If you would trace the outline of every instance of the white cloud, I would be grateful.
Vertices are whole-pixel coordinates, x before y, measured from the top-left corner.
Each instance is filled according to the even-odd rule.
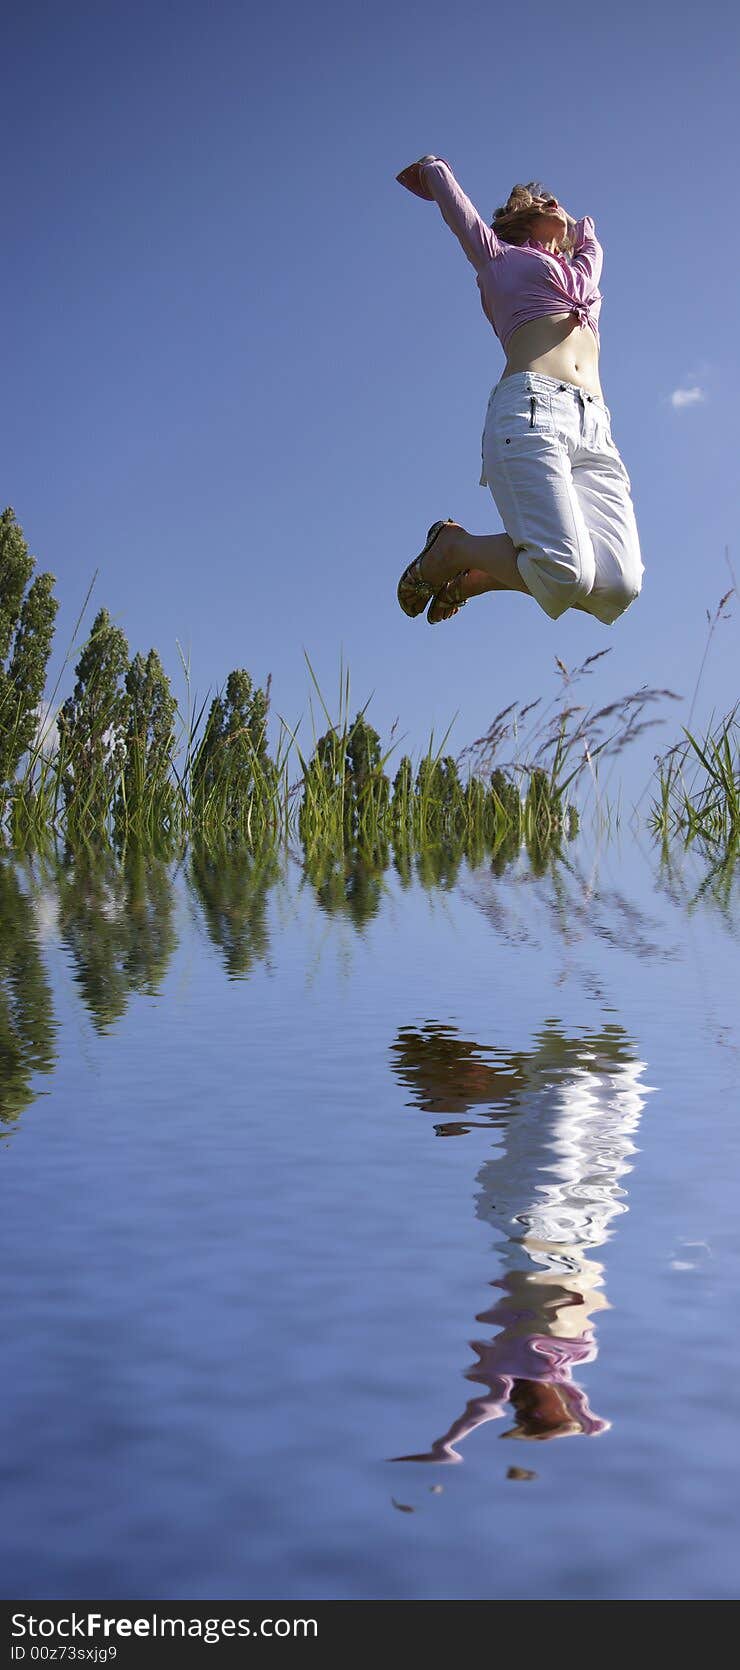
[[[675,409],[679,409],[705,401],[705,395],[700,386],[696,385],[688,388],[678,388],[672,391],[670,398],[670,402]]]
[[[45,753],[49,755],[53,754],[59,748],[59,735],[56,720],[56,715],[52,710],[51,705],[42,701],[37,710],[37,726],[32,745],[34,751],[42,746]]]

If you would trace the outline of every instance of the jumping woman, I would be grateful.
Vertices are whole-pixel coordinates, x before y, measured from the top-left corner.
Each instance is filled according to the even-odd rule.
[[[451,519],[432,524],[422,553],[409,564],[398,585],[398,600],[406,615],[417,616],[429,604],[427,619],[432,624],[455,615],[469,598],[494,590],[530,594],[552,620],[574,607],[611,626],[640,592],[643,569],[629,477],[611,434],[611,420],[598,377],[600,288],[603,254],[590,216],[574,221],[538,181],[515,186],[489,227],[459,186],[447,161],[428,155],[400,172],[398,181],[417,196],[435,201],[476,272],[482,307],[507,355],[505,370],[490,394],[483,433],[481,485],[489,485],[506,532],[476,537]]]

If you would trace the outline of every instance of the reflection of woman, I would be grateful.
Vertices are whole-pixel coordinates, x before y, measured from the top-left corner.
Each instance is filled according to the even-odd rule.
[[[506,532],[476,537],[451,520],[432,524],[423,551],[406,569],[397,588],[400,605],[410,617],[429,606],[427,618],[432,624],[456,614],[467,599],[495,589],[530,594],[552,620],[574,607],[611,626],[640,592],[643,568],[629,477],[611,434],[611,416],[603,398],[599,377],[600,276],[604,257],[590,216],[574,221],[539,181],[516,186],[489,226],[483,221],[445,160],[430,154],[405,168],[396,179],[418,197],[434,199],[476,272],[482,306],[507,355],[506,366],[490,397],[483,437],[481,485],[489,485]]]
[[[646,1089],[640,1082],[645,1065],[635,1060],[624,1031],[610,1025],[594,1036],[566,1037],[549,1021],[529,1051],[485,1060],[481,1051],[440,1026],[401,1031],[393,1048],[395,1071],[419,1107],[457,1113],[487,1104],[490,1122],[504,1132],[502,1151],[481,1167],[475,1213],[495,1227],[505,1271],[492,1285],[498,1294],[494,1304],[476,1318],[497,1330],[492,1339],[470,1342],[478,1360],[465,1376],[485,1388],[426,1453],[396,1459],[432,1461],[461,1461],[456,1445],[480,1424],[504,1417],[507,1402],[514,1412],[514,1425],[501,1436],[538,1439],[603,1432],[610,1423],[593,1414],[574,1374],[580,1364],[594,1360],[597,1349],[592,1317],[608,1304],[602,1288],[603,1266],[589,1255],[609,1238],[611,1219],[625,1208],[620,1180],[627,1170]],[[455,1127],[447,1123],[442,1132],[451,1135]]]

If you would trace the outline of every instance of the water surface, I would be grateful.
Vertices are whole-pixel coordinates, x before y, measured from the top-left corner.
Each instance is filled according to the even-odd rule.
[[[438,854],[394,864],[304,866],[299,856],[189,853],[175,861],[81,855],[0,861],[0,1174],[4,1271],[2,1592],[25,1598],[735,1597],[738,1592],[738,1166],[737,874],[696,851],[663,855],[634,833],[604,841],[591,832],[549,859],[460,862]]]

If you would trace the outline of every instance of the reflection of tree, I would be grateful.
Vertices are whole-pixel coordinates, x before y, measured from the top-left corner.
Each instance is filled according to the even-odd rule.
[[[254,965],[267,959],[269,947],[267,904],[269,890],[281,873],[279,857],[272,846],[259,853],[241,845],[207,845],[201,842],[192,848],[188,870],[188,884],[202,909],[208,933],[215,946],[222,952],[229,977],[238,978],[249,974]]]
[[[437,1125],[438,1135],[461,1135],[475,1124],[488,1124],[502,1133],[501,1149],[477,1174],[476,1215],[494,1226],[504,1271],[491,1285],[498,1292],[494,1304],[475,1318],[496,1330],[492,1338],[470,1342],[478,1360],[465,1377],[485,1388],[426,1453],[397,1459],[424,1461],[460,1461],[456,1445],[482,1423],[503,1417],[507,1402],[514,1411],[514,1424],[504,1437],[534,1439],[602,1432],[610,1423],[591,1413],[585,1393],[572,1377],[575,1368],[598,1354],[592,1316],[608,1304],[602,1286],[603,1266],[589,1255],[609,1238],[611,1218],[626,1209],[620,1181],[635,1150],[632,1140],[647,1089],[639,1083],[644,1068],[621,1026],[608,1025],[595,1035],[566,1036],[555,1021],[548,1021],[527,1052],[486,1051],[459,1037],[452,1028],[429,1023],[420,1029],[401,1029],[391,1051],[396,1074],[416,1106],[427,1112],[456,1116]],[[458,1118],[476,1110],[478,1119]]]
[[[136,991],[150,995],[158,991],[177,942],[174,924],[174,897],[167,858],[138,847],[128,847],[120,860],[109,847],[86,845],[68,849],[56,875],[60,934],[74,958],[75,978],[97,1031],[103,1032],[125,1012],[130,994]]]
[[[455,844],[447,843],[443,845],[425,845],[415,854],[415,865],[417,877],[421,885],[426,889],[452,890],[457,881],[461,864],[466,855],[464,841]]]
[[[34,910],[31,899],[24,893],[16,867],[8,859],[0,858],[0,1127],[15,1120],[24,1107],[35,1099],[29,1081],[34,1072],[51,1072],[55,1061],[55,1029],[51,989],[35,934]]]
[[[389,863],[389,843],[379,834],[374,841],[361,844],[351,843],[344,849],[314,841],[304,843],[303,866],[305,876],[313,888],[317,903],[328,915],[348,917],[356,929],[361,929],[379,910],[384,891],[384,875]]]

